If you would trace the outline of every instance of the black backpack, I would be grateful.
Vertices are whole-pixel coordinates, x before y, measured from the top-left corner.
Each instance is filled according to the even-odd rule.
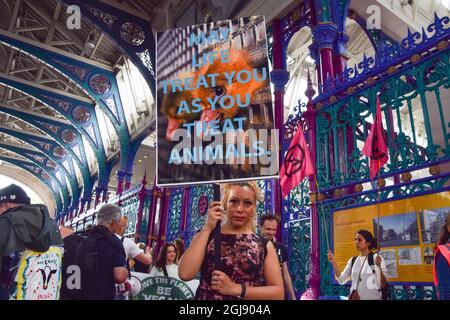
[[[378,290],[382,293],[382,300],[389,300],[390,298],[390,293],[389,284],[390,283],[386,282],[386,286]],[[372,252],[370,252],[367,259],[368,261],[369,266],[371,266],[372,271],[375,275],[376,271],[375,273],[374,253]],[[353,270],[353,266],[357,258],[357,256],[354,256],[353,258],[352,256],[351,267]]]
[[[98,256],[97,241],[102,238],[107,234],[100,229],[94,228],[93,229],[76,233],[64,238],[64,248],[63,267],[61,293],[61,300],[75,300],[86,299],[87,295],[89,292],[89,286],[97,275]],[[78,271],[74,271],[73,265],[79,268],[81,279],[77,280],[75,276]],[[74,282],[79,281],[80,286],[78,287],[74,286]]]

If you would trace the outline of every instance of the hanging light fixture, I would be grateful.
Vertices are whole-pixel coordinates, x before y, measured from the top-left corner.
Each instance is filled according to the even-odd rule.
[[[89,36],[87,41],[86,42],[86,46],[92,49],[94,49],[96,44],[95,43],[95,30],[92,30],[92,31]]]

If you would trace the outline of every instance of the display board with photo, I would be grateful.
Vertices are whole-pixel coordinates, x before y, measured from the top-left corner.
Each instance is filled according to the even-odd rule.
[[[356,250],[354,237],[357,231],[362,229],[370,231],[379,241],[381,255],[384,259],[387,267],[387,277],[390,283],[397,284],[429,284],[433,282],[432,270],[434,255],[434,246],[438,238],[439,231],[444,224],[445,217],[450,211],[450,199],[448,191],[432,194],[419,196],[369,205],[334,211],[332,215],[331,246],[339,268],[343,270],[351,256],[356,256],[360,253]]]

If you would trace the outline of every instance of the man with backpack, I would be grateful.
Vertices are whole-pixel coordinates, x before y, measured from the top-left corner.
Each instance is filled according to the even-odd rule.
[[[0,300],[14,299],[21,300],[59,300],[61,273],[61,264],[63,249],[63,242],[57,226],[51,218],[45,205],[30,205],[30,199],[22,188],[14,184],[0,190]]]
[[[107,204],[100,207],[97,217],[97,225],[88,230],[68,236],[64,240],[63,279],[61,294],[61,298],[65,300],[114,300],[116,293],[115,283],[124,283],[128,278],[128,273],[125,252],[121,240],[115,236],[120,227],[120,222],[122,215],[120,209],[117,205]]]

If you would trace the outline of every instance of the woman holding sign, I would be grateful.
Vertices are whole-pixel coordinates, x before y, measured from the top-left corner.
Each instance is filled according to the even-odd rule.
[[[187,281],[193,279],[197,273],[201,272],[200,285],[196,294],[196,300],[220,300],[243,299],[251,300],[284,299],[283,282],[277,256],[272,243],[267,241],[255,234],[255,219],[257,201],[261,193],[255,182],[243,182],[241,183],[230,183],[225,186],[222,202],[214,201],[210,203],[208,211],[208,219],[202,230],[193,239],[191,244],[182,257],[179,264],[179,275],[181,279]],[[217,222],[222,220],[221,231],[219,237],[213,235]],[[215,242],[218,237],[221,246],[216,246],[219,250],[215,252]]]

